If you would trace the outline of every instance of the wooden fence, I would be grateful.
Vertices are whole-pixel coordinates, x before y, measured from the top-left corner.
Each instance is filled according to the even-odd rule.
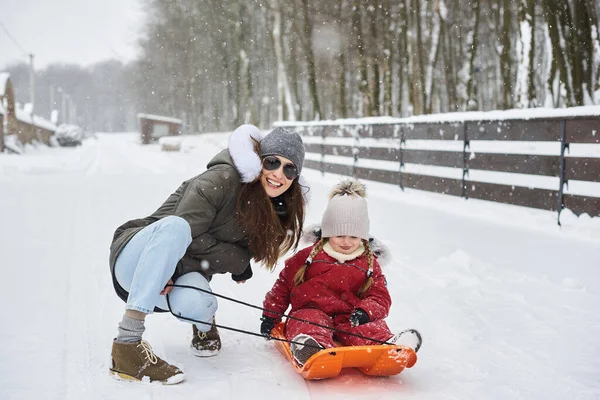
[[[600,215],[600,197],[587,196],[565,193],[563,189],[569,180],[600,182],[600,157],[569,157],[567,150],[572,143],[591,144],[600,144],[600,116],[578,116],[574,117],[439,122],[327,125],[282,124],[282,126],[295,130],[307,138],[320,139],[318,144],[308,139],[305,144],[307,153],[316,153],[320,155],[320,162],[309,156],[304,166],[326,172],[351,176],[363,179],[398,185],[402,188],[410,188],[555,211],[567,208],[577,215],[584,213],[594,216]],[[470,147],[473,141],[498,141],[560,142],[560,153],[555,155],[492,153],[478,152],[476,157],[471,157]],[[468,179],[470,170],[477,170],[536,175],[559,178],[556,189],[552,190],[507,184],[481,182]],[[409,149],[405,146],[407,140],[431,140],[460,141],[463,151],[452,151]],[[406,164],[456,168],[463,171],[461,179],[443,177],[403,171]],[[361,159],[398,162],[398,170],[368,168],[357,165]],[[328,138],[353,138],[353,143],[346,145],[327,144]],[[327,155],[348,157],[350,162],[344,164],[324,161]],[[362,145],[361,141],[371,143],[373,139],[385,141],[391,145],[386,147]]]

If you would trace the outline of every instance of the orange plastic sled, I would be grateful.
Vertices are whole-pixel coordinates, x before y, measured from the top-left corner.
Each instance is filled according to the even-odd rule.
[[[320,351],[312,356],[302,367],[293,358],[289,343],[281,341],[275,341],[276,346],[283,355],[291,362],[295,369],[299,373],[307,380],[325,379],[338,376],[343,368],[357,368],[366,375],[377,376],[388,376],[400,374],[406,368],[410,368],[417,362],[417,357],[414,351],[407,347],[391,345],[349,346],[331,348]],[[271,336],[275,338],[286,339],[284,335],[284,323],[280,323],[271,331]]]

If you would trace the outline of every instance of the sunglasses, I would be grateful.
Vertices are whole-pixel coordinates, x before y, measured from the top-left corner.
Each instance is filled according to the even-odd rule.
[[[267,156],[263,158],[262,165],[265,170],[269,171],[273,171],[278,169],[281,167],[282,163],[280,159],[274,156]],[[293,180],[298,176],[298,172],[296,166],[292,163],[288,163],[283,165],[283,172],[285,176],[288,180]]]

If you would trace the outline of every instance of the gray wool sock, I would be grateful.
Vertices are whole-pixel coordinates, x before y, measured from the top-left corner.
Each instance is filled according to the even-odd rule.
[[[118,333],[117,338],[114,340],[119,343],[136,343],[141,341],[144,330],[145,332],[144,320],[135,319],[124,315],[118,326]]]

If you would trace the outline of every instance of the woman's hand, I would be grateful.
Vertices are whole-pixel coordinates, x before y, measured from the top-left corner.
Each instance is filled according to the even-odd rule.
[[[253,272],[250,263],[249,263],[244,272],[240,274],[231,274],[231,278],[238,283],[244,283],[253,276]]]
[[[174,286],[169,286],[174,284],[173,283],[172,279],[170,279],[165,287],[160,293],[160,295],[166,295],[172,291],[173,287]]]

